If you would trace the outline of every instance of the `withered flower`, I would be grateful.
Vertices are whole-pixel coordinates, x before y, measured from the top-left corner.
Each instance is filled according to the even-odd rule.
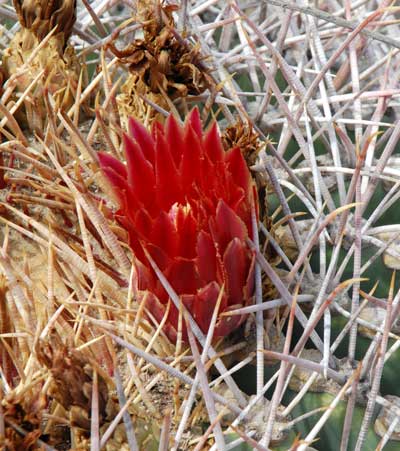
[[[64,48],[72,32],[73,26],[76,20],[76,0],[53,0],[49,1],[27,0],[13,0],[14,6],[16,10],[20,24],[26,29],[30,30],[37,38],[40,41],[44,39],[48,33],[55,28],[55,34],[60,45]]]
[[[134,116],[143,122],[150,119],[150,123],[155,119],[160,119],[157,114],[142,98],[146,98],[169,111],[167,99],[202,94],[210,85],[210,79],[198,46],[182,38],[174,28],[174,22],[172,14],[176,7],[172,5],[160,6],[153,1],[139,8],[139,19],[143,24],[143,38],[136,40],[120,51],[112,41],[108,46],[113,52],[129,70],[130,74],[122,88],[122,92],[118,98],[118,103],[123,119],[127,120],[129,116]]]
[[[148,252],[163,272],[204,333],[208,331],[212,315],[219,295],[223,291],[214,337],[225,336],[240,325],[245,319],[244,315],[220,315],[234,308],[250,304],[253,299],[253,276],[254,256],[247,246],[246,239],[253,236],[251,224],[251,210],[254,197],[253,186],[248,168],[238,147],[224,152],[215,122],[207,133],[203,132],[198,110],[194,109],[184,126],[180,126],[171,114],[164,127],[158,123],[153,124],[152,135],[139,123],[131,118],[129,122],[130,135],[124,135],[125,150],[127,165],[104,153],[99,154],[101,167],[113,187],[119,201],[120,208],[115,217],[128,231],[130,246],[134,252],[139,282],[139,290],[146,292],[148,309],[159,323],[165,313],[169,298],[151,267],[144,251]],[[171,304],[164,330],[172,342],[176,341],[179,314],[175,306]]]
[[[48,341],[42,341],[37,345],[36,350],[38,361],[49,369],[52,377],[50,386],[48,391],[48,395],[55,399],[69,414],[71,425],[86,429],[90,429],[90,418],[93,377],[93,366],[88,357],[84,354],[63,343],[59,337],[54,333]],[[108,389],[105,381],[99,374],[98,381],[99,410],[100,422],[107,417]]]
[[[15,451],[36,451],[43,448],[36,443],[39,438],[52,445],[52,437],[43,437],[43,412],[46,406],[46,397],[38,390],[34,388],[21,395],[11,392],[1,399],[3,419],[5,422],[5,432],[4,437],[0,436],[0,449]],[[15,428],[22,428],[27,434],[21,435]]]
[[[22,29],[16,33],[10,44],[9,48],[5,50],[3,57],[3,68],[5,79],[16,77],[14,94],[24,92],[34,79],[43,71],[43,75],[30,92],[24,102],[24,107],[19,109],[17,113],[19,121],[25,125],[36,130],[42,129],[47,117],[47,113],[43,99],[45,88],[54,96],[57,106],[64,110],[70,108],[73,104],[81,69],[73,48],[67,42],[76,19],[75,13],[76,5],[76,0],[55,0],[51,1],[35,0],[14,0],[14,4]],[[30,57],[50,32],[54,33],[40,48],[32,60],[28,63]],[[20,69],[25,67],[26,71]]]
[[[233,147],[239,147],[241,150],[245,159],[249,166],[254,165],[256,162],[258,154],[263,147],[258,134],[250,124],[244,122],[239,118],[236,123],[226,128],[221,137],[224,148],[227,150]]]

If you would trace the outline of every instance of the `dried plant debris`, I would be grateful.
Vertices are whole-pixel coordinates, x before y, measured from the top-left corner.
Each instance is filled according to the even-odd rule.
[[[190,95],[198,95],[205,91],[210,85],[210,77],[208,71],[203,62],[204,57],[200,54],[200,47],[181,37],[174,27],[173,11],[178,7],[171,5],[161,6],[154,2],[139,2],[137,20],[143,23],[143,37],[135,40],[129,45],[123,49],[119,50],[113,41],[108,46],[113,52],[128,69],[130,73],[118,97],[118,104],[123,121],[125,122],[129,116],[135,116],[143,122],[151,123],[155,119],[159,120],[163,118],[146,100],[151,102],[168,111],[170,101],[179,98],[184,98]]]
[[[251,166],[256,164],[259,152],[264,146],[260,139],[258,134],[254,129],[250,122],[245,122],[239,118],[236,122],[225,129],[222,135],[222,139],[223,145],[226,150],[236,147],[240,148],[248,165]]]
[[[1,402],[5,425],[5,432],[4,437],[0,436],[0,449],[8,451],[38,451],[43,449],[38,440],[49,444],[53,444],[49,436],[45,436],[43,432],[43,413],[45,409],[47,401],[45,396],[38,389],[33,389],[28,392],[18,395],[14,393],[8,394]]]
[[[54,29],[59,42],[64,49],[72,31],[76,19],[76,0],[55,0],[49,1],[27,0],[13,0],[14,6],[16,10],[20,24],[25,28],[29,30],[41,41]]]
[[[19,123],[36,131],[41,131],[46,122],[47,110],[43,99],[47,91],[54,99],[57,107],[66,110],[73,105],[81,71],[81,66],[72,47],[67,43],[75,21],[75,13],[76,1],[14,1],[15,6],[22,29],[16,33],[3,55],[3,68],[5,81],[8,80],[8,86],[12,92],[12,97],[3,100],[11,110],[14,103],[23,95],[23,105],[17,109],[16,117]]]
[[[70,422],[72,427],[78,427],[86,430],[90,430],[90,418],[93,378],[93,363],[87,355],[63,343],[59,337],[54,333],[49,340],[40,342],[36,348],[37,357],[40,363],[49,369],[51,373],[51,380],[48,391],[48,395],[55,399],[68,413]],[[107,384],[102,376],[98,374],[99,419],[101,425],[108,416],[108,408],[113,404],[109,397],[109,391]]]

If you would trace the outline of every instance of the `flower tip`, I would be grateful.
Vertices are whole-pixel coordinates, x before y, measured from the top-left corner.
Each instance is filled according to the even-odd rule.
[[[99,162],[100,167],[103,169],[107,167],[111,166],[115,159],[112,156],[105,152],[101,151],[100,150],[97,154],[97,155]]]
[[[179,123],[178,121],[173,114],[169,114],[167,119],[166,122],[166,128],[167,130],[171,130],[171,129],[175,130],[179,129]]]
[[[121,181],[127,177],[127,170],[125,165],[114,157],[109,154],[105,152],[97,152],[97,154],[100,167],[109,180],[113,186],[117,186],[121,185]]]
[[[193,129],[200,138],[202,137],[202,124],[198,107],[196,106],[195,106],[190,113],[188,119],[188,124],[190,124],[191,125]]]
[[[146,136],[150,137],[150,134],[143,124],[136,119],[135,117],[129,117],[128,122],[128,129],[129,135],[139,142]]]
[[[140,146],[145,156],[149,161],[154,162],[154,150],[155,144],[153,139],[151,135],[144,125],[137,120],[133,117],[130,117],[128,121],[128,133],[129,137],[134,139]]]

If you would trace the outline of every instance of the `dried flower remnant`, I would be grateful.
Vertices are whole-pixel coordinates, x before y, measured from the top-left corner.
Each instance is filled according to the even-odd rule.
[[[13,1],[20,23],[24,28],[29,30],[37,37],[39,41],[43,40],[49,32],[55,28],[55,34],[58,38],[58,42],[64,49],[72,31],[73,26],[76,20],[75,12],[76,6],[76,0],[57,0],[49,1],[25,0],[15,0]]]
[[[122,118],[126,123],[129,117],[134,116],[143,122],[164,119],[143,99],[145,98],[165,109],[169,110],[168,102],[177,98],[201,94],[210,86],[210,79],[207,69],[203,64],[199,46],[191,43],[180,36],[174,28],[173,12],[177,7],[173,5],[160,6],[157,2],[138,2],[138,19],[143,25],[143,38],[135,40],[124,49],[119,50],[113,42],[108,45],[120,61],[128,67],[130,73],[117,99]]]
[[[43,414],[46,404],[46,399],[44,395],[39,392],[41,391],[34,388],[21,395],[16,394],[13,392],[8,394],[1,400],[3,417],[5,422],[5,432],[4,437],[0,436],[0,449],[15,451],[38,451],[44,448],[37,443],[38,439],[45,441],[49,444],[53,444],[51,437],[43,436]]]
[[[131,118],[129,122],[129,135],[124,135],[125,150],[127,165],[104,153],[99,153],[100,163],[118,198],[120,208],[115,216],[128,232],[130,246],[134,252],[140,290],[147,290],[147,308],[158,321],[162,320],[169,298],[150,265],[144,250],[149,253],[181,298],[184,305],[192,315],[203,332],[207,332],[219,294],[225,286],[214,336],[219,337],[227,335],[244,321],[245,316],[220,316],[225,311],[250,304],[253,299],[253,273],[254,257],[246,245],[246,237],[252,238],[251,209],[254,197],[254,189],[246,163],[238,147],[224,152],[215,122],[207,133],[203,132],[198,110],[194,109],[183,127],[170,115],[164,127],[158,123],[153,124],[151,135],[140,123]],[[173,343],[176,339],[179,315],[175,306],[171,304],[164,330]]]
[[[29,127],[38,130],[42,129],[47,115],[43,99],[44,93],[44,87],[53,95],[58,106],[65,110],[71,107],[74,101],[74,94],[79,79],[81,68],[74,51],[67,43],[76,19],[75,13],[76,5],[76,0],[39,1],[29,0],[14,0],[14,4],[22,29],[16,33],[10,44],[9,48],[5,50],[3,57],[3,68],[5,79],[16,78],[14,94],[23,93],[37,76],[43,71],[43,75],[25,98],[23,111],[18,110],[18,119]],[[28,64],[28,59],[50,32],[54,33],[42,47]],[[21,71],[21,67],[26,64],[25,71]]]
[[[236,146],[240,148],[247,163],[250,167],[255,164],[259,153],[263,146],[260,141],[259,136],[251,125],[250,123],[245,123],[239,118],[236,123],[226,128],[221,137],[223,145],[226,150]]]
[[[36,352],[39,362],[50,370],[52,377],[48,391],[48,395],[55,399],[69,414],[69,419],[72,425],[86,430],[90,430],[90,420],[91,402],[93,378],[93,366],[88,357],[82,352],[76,350],[64,344],[56,334],[52,334],[51,338],[47,341],[41,341],[36,348]],[[99,375],[98,380],[99,414],[101,423],[107,416],[107,409],[109,401],[108,388],[104,379]]]

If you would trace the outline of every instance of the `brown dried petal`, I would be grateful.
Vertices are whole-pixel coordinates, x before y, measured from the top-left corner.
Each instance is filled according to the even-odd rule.
[[[68,411],[72,409],[72,406],[76,406],[89,413],[91,409],[91,399],[93,376],[93,367],[86,355],[64,344],[57,335],[53,334],[49,341],[39,343],[36,350],[39,362],[48,367],[52,375],[52,383],[49,390],[49,394],[53,397]],[[98,381],[99,403],[99,410],[101,419],[106,418],[106,406],[108,398],[108,391],[106,383],[103,378],[99,374]]]
[[[63,41],[62,46],[65,46],[70,35],[71,35],[73,26],[76,20],[76,0],[54,0],[50,1],[38,0],[13,0],[14,5],[20,22],[22,26],[31,30],[41,41],[53,28],[57,27],[56,33],[63,33]]]
[[[136,65],[142,63],[145,58],[145,50],[141,49],[137,49],[130,55],[128,60],[132,65]]]
[[[37,439],[42,436],[42,428],[43,422],[42,413],[46,405],[46,399],[44,395],[36,391],[29,391],[21,395],[17,395],[13,392],[7,395],[2,402],[4,417],[6,425],[5,436],[5,449],[19,451],[32,451],[39,450],[37,443]],[[24,436],[15,431],[12,425],[16,425],[28,433]]]
[[[254,165],[259,151],[261,150],[262,146],[260,141],[258,135],[250,124],[246,124],[239,120],[234,125],[227,128],[222,135],[222,139],[224,147],[227,150],[233,147],[239,147],[241,150],[249,166],[250,165]]]
[[[168,74],[168,73],[170,69],[170,56],[168,51],[166,50],[161,50],[159,55],[158,64],[158,69],[162,72],[166,74]]]
[[[167,95],[170,99],[191,94],[198,95],[209,87],[208,72],[201,62],[202,59],[199,46],[195,46],[179,37],[173,29],[174,25],[172,15],[172,9],[165,7],[161,8],[161,15],[164,21],[158,22],[159,12],[155,4],[148,4],[140,3],[138,16],[143,20],[144,39],[138,39],[122,50],[117,49],[114,43],[110,43],[109,47],[122,63],[128,64],[131,74],[138,74],[140,79],[147,87],[146,96],[150,93]]]

